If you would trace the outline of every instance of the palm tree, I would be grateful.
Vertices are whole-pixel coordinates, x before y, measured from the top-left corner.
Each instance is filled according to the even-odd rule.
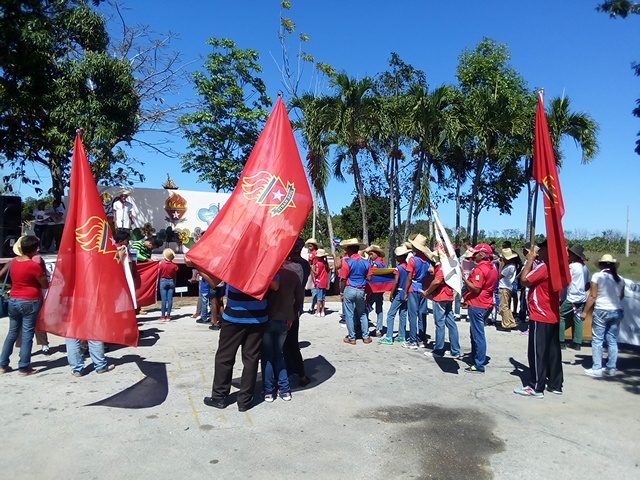
[[[331,99],[324,97],[316,97],[310,94],[306,94],[292,100],[292,106],[300,109],[304,115],[300,121],[295,122],[295,126],[300,128],[307,148],[307,169],[314,190],[320,197],[327,215],[327,225],[329,236],[329,241],[332,253],[335,253],[333,226],[326,195],[326,188],[330,179],[330,166],[327,158],[331,142],[330,133],[330,115]]]
[[[350,78],[343,72],[332,77],[331,83],[337,90],[336,95],[333,99],[332,113],[334,120],[332,129],[335,136],[334,141],[340,150],[334,163],[334,176],[341,181],[345,181],[343,173],[344,162],[349,160],[348,169],[353,176],[356,190],[361,208],[363,240],[365,244],[369,243],[364,185],[360,166],[358,162],[358,155],[361,150],[366,150],[369,144],[370,133],[369,129],[377,112],[377,100],[371,95],[374,85],[373,80],[368,77],[359,80]]]

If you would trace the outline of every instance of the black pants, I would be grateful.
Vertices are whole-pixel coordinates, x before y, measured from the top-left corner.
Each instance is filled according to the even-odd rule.
[[[229,395],[234,365],[238,348],[242,346],[242,357],[243,367],[240,388],[237,401],[238,405],[249,406],[252,402],[255,388],[263,336],[267,324],[244,324],[234,323],[222,320],[218,348],[215,357],[215,367],[212,394],[213,400],[223,400]]]
[[[304,364],[299,345],[299,317],[294,320],[294,321],[287,334],[283,349],[285,360],[287,370],[289,374],[297,374],[301,377],[305,376],[305,371]]]
[[[532,387],[538,392],[543,392],[545,388],[545,383],[550,389],[562,390],[563,382],[563,375],[561,357],[561,352],[559,338],[559,324],[552,324],[531,320],[529,324],[528,356]]]

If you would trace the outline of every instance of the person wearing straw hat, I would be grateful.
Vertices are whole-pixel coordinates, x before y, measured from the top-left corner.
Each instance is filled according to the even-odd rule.
[[[593,364],[590,369],[585,369],[584,373],[589,376],[598,378],[604,375],[613,376],[617,373],[617,361],[618,351],[617,338],[620,322],[623,317],[623,310],[622,301],[624,297],[625,281],[617,272],[617,261],[611,254],[605,254],[597,261],[600,271],[593,274],[591,279],[588,299],[581,315],[583,319],[592,311],[592,356]],[[603,342],[606,342],[608,355],[606,368],[602,369],[603,347]]]
[[[325,317],[325,303],[326,293],[329,283],[329,265],[327,259],[327,252],[323,249],[318,249],[315,254],[315,261],[312,268],[317,299],[317,306],[316,317]]]
[[[313,314],[316,308],[317,304],[317,293],[315,285],[315,278],[313,272],[313,266],[316,261],[316,257],[319,246],[318,242],[313,236],[305,241],[305,245],[308,250],[308,261],[311,267],[312,282],[313,286],[311,290],[312,297],[311,301],[311,305],[309,313]]]
[[[126,189],[122,189],[118,192],[118,196],[113,201],[111,207],[112,214],[114,225],[116,229],[123,229],[127,231],[130,231],[134,222],[134,205],[129,200],[130,190]]]
[[[487,243],[480,243],[471,249],[476,266],[470,273],[468,277],[463,279],[466,290],[463,298],[468,307],[468,315],[470,322],[470,334],[471,338],[473,363],[465,370],[470,373],[485,373],[487,343],[484,329],[486,320],[491,313],[494,303],[494,291],[498,281],[498,273],[492,262],[493,254],[492,248]]]
[[[587,259],[584,254],[584,249],[582,245],[577,244],[568,248],[569,263],[569,267],[571,275],[571,281],[566,290],[566,297],[560,307],[560,319],[559,332],[561,349],[566,349],[565,338],[565,330],[567,325],[571,325],[573,329],[572,342],[569,346],[575,350],[580,350],[583,340],[583,323],[581,315],[587,300],[587,294],[589,290],[589,270],[585,263]]]
[[[368,259],[370,267],[367,277],[368,282],[366,291],[367,297],[367,305],[368,309],[375,305],[376,319],[376,337],[382,337],[382,333],[384,318],[383,310],[384,292],[377,292],[371,291],[369,281],[373,274],[372,270],[375,268],[386,268],[386,264],[384,262],[384,257],[385,253],[380,246],[373,244],[365,249],[365,253],[368,254]]]
[[[563,375],[561,353],[558,330],[559,326],[559,294],[553,291],[548,265],[549,260],[547,244],[546,240],[539,244],[537,252],[535,248],[529,250],[520,278],[522,285],[529,287],[528,300],[530,321],[528,336],[528,358],[531,381],[526,385],[514,389],[514,393],[519,395],[536,398],[544,398],[544,390],[557,395],[561,395],[563,386]]]
[[[503,248],[502,251],[503,266],[501,270],[498,283],[500,299],[499,303],[500,307],[501,325],[503,330],[509,331],[518,327],[516,322],[511,309],[511,303],[513,292],[513,287],[516,277],[516,267],[519,257],[511,248]]]
[[[160,320],[168,321],[171,320],[171,313],[177,277],[178,267],[173,261],[175,257],[174,251],[170,248],[163,249],[163,259],[159,264],[158,270],[160,295],[161,299],[161,315]]]
[[[348,335],[344,337],[344,343],[356,345],[356,321],[360,326],[363,343],[368,344],[372,342],[369,335],[368,320],[366,313],[365,292],[367,274],[369,270],[369,262],[360,255],[359,251],[367,247],[356,238],[351,238],[340,242],[340,246],[346,249],[346,254],[343,259],[339,259],[336,254],[334,258],[335,266],[339,269],[340,285],[340,296],[343,303],[343,311],[347,327]]]
[[[426,318],[428,309],[426,298],[422,296],[423,285],[432,270],[431,262],[433,261],[433,255],[427,244],[427,238],[419,233],[414,239],[410,240],[413,256],[407,260],[407,271],[409,272],[404,289],[404,295],[408,303],[409,340],[402,347],[414,350],[418,349],[419,342],[426,349]]]
[[[407,255],[411,252],[406,246],[402,245],[395,249],[394,253],[396,256],[397,266],[394,272],[395,278],[393,286],[390,294],[391,304],[387,316],[387,330],[386,335],[377,341],[381,344],[391,345],[395,342],[393,337],[395,316],[399,313],[399,319],[398,334],[395,340],[397,343],[404,344],[406,337],[407,307],[407,301],[404,292],[407,278],[409,274],[407,267]]]

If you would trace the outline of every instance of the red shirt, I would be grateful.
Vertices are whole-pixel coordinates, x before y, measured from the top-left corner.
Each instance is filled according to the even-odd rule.
[[[444,282],[444,274],[442,270],[442,266],[438,263],[435,267],[435,271],[433,281],[440,280],[443,282],[436,288],[432,294],[432,300],[440,302],[441,301],[452,301],[454,298],[454,290],[449,285]]]
[[[174,263],[166,260],[162,260],[159,265],[159,278],[167,278],[175,280],[177,276],[178,266]]]
[[[314,265],[316,261],[316,257],[317,249],[314,249],[309,251],[309,257],[308,259],[311,266],[313,266]]]
[[[325,289],[328,288],[328,272],[327,267],[324,261],[317,260],[315,264],[316,272],[314,282],[316,287]]]
[[[492,308],[494,304],[494,293],[498,280],[498,271],[490,260],[481,260],[471,272],[468,279],[472,284],[481,289],[477,294],[468,289],[464,296],[464,300],[468,305],[481,308]]]
[[[46,274],[42,264],[31,260],[24,261],[12,260],[10,267],[11,286],[10,297],[13,298],[27,300],[41,300],[41,287],[38,279]]]
[[[528,303],[530,319],[539,322],[554,324],[559,323],[559,295],[553,292],[547,266],[544,262],[540,262],[526,277],[529,283]]]

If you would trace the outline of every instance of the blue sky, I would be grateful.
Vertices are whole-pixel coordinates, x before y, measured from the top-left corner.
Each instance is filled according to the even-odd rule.
[[[299,29],[312,37],[306,49],[320,60],[357,77],[374,75],[386,68],[390,52],[395,51],[406,61],[425,71],[431,86],[454,82],[459,53],[473,47],[485,36],[508,45],[512,55],[511,63],[527,81],[530,88],[544,87],[547,99],[564,94],[570,97],[573,109],[588,112],[600,123],[600,152],[590,165],[581,165],[580,151],[570,141],[563,145],[565,157],[560,176],[566,206],[565,231],[599,232],[606,229],[625,231],[627,206],[631,206],[631,232],[640,235],[640,157],[633,152],[640,121],[630,114],[640,93],[640,78],[634,76],[630,67],[633,60],[640,61],[640,16],[616,21],[594,10],[598,0],[586,0],[521,2],[489,0],[433,1],[294,1],[291,15]],[[272,55],[279,59],[280,49],[277,34],[280,7],[278,0],[162,2],[145,0],[128,0],[125,17],[130,24],[147,24],[159,32],[171,30],[180,36],[174,47],[183,52],[185,61],[192,61],[191,68],[199,70],[208,51],[205,41],[211,36],[232,38],[241,48],[255,48],[260,52],[264,78],[272,100],[283,86]],[[171,160],[137,149],[134,154],[145,163],[146,186],[158,187],[169,172],[182,189],[207,190],[207,185],[197,183],[195,174],[181,173],[178,160]],[[514,203],[513,215],[507,217],[491,211],[481,213],[480,228],[491,231],[513,228],[523,229],[526,219],[526,200],[522,194]],[[353,183],[341,184],[332,180],[328,192],[331,209],[337,211],[352,200]],[[445,225],[453,226],[454,205],[441,205],[440,210]],[[179,95],[185,98],[195,98],[191,85],[185,85]],[[184,151],[184,142],[177,136],[174,149]],[[543,230],[543,219],[538,219],[538,229]]]

